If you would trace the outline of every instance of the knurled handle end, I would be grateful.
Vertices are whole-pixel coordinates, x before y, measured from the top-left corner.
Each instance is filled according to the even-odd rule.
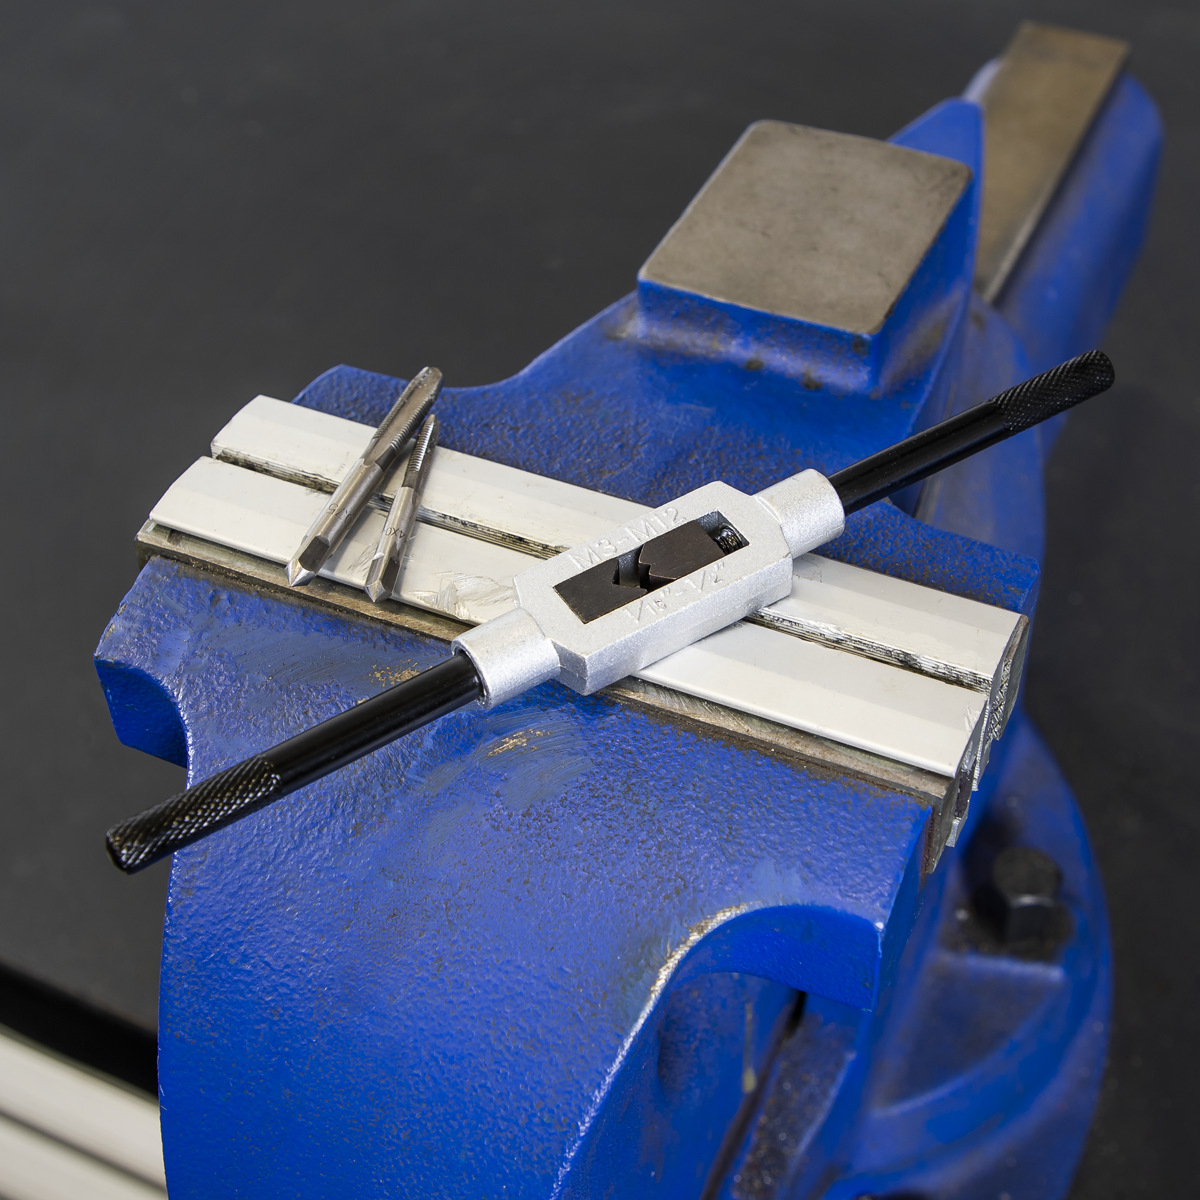
[[[1115,381],[1114,368],[1107,355],[1094,349],[1069,360],[1001,394],[995,402],[1003,415],[1006,429],[1011,433],[1021,432],[1084,401],[1109,389]]]
[[[282,778],[269,760],[259,754],[213,776],[146,811],[109,829],[106,836],[107,850],[114,864],[127,874],[135,873],[177,850],[263,807],[284,794]]]

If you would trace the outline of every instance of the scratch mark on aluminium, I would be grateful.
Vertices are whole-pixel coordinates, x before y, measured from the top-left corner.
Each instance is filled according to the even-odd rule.
[[[994,684],[991,678],[932,657],[905,651],[900,648],[862,638],[825,623],[808,622],[776,612],[768,608],[744,618],[746,622],[777,630],[810,641],[833,646],[861,656],[904,668],[979,692],[989,692]]]
[[[424,507],[420,507],[417,518],[421,523],[463,534],[477,540],[525,553],[538,558],[547,559],[570,548],[533,539],[511,530],[502,529]],[[327,495],[335,491],[335,485],[325,476],[309,473],[234,452],[223,450],[215,456],[217,460],[304,487],[311,491]],[[392,496],[384,491],[377,491],[369,498],[368,507],[385,514],[390,512]]]

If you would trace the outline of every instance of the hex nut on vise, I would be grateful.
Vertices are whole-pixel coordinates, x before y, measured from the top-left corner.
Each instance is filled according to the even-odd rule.
[[[1018,846],[1005,849],[995,859],[988,879],[980,886],[975,897],[977,909],[995,928],[1003,942],[1007,944],[1046,938],[1053,932],[1054,918],[1062,881],[1062,873],[1053,859],[1036,849]]]

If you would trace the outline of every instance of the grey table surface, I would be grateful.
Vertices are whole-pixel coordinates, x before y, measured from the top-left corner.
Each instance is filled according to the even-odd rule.
[[[103,857],[102,830],[182,785],[182,772],[117,744],[89,658],[135,572],[132,537],[151,505],[237,407],[260,391],[288,399],[316,374],[339,361],[405,376],[432,362],[456,385],[500,380],[632,286],[637,268],[748,122],[767,117],[882,138],[963,85],[1026,17],[1122,36],[1134,43],[1133,69],[1160,102],[1169,137],[1151,238],[1106,342],[1122,382],[1072,418],[1049,466],[1049,545],[1029,678],[1029,706],[1076,788],[1108,882],[1117,954],[1117,1023],[1100,1111],[1074,1194],[1094,1198],[1193,1193],[1198,1171],[1190,1143],[1196,1107],[1200,812],[1191,760],[1197,717],[1197,510],[1200,401],[1193,363],[1200,253],[1194,222],[1200,157],[1200,6],[1126,1],[779,0],[541,3],[216,0],[202,6],[12,0],[0,9],[0,380],[7,434],[1,444],[13,573],[4,592],[3,836],[0,840],[0,962],[153,1030],[165,866],[126,880]]]

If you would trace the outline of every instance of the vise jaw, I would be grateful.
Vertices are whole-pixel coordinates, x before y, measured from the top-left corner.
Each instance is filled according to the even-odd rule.
[[[958,766],[916,765],[828,734],[852,714],[845,681],[859,679],[882,728],[905,684],[974,687],[921,673],[948,659],[935,645],[875,669],[888,630],[862,630],[834,645],[850,614],[823,621],[811,611],[769,644],[748,624],[731,631],[742,663],[763,679],[799,645],[814,679],[836,659],[821,732],[783,722],[770,694],[722,705],[678,662],[669,686],[648,675],[581,697],[551,683],[489,710],[455,714],[175,856],[164,939],[160,1044],[165,1161],[172,1196],[853,1197],[868,1194],[977,1195],[1064,1194],[1090,1113],[1107,1034],[1109,964],[1102,892],[1069,791],[1018,707],[979,782],[978,800],[936,871],[928,848]],[[1149,212],[1159,134],[1155,109],[1106,40],[1025,28],[973,99],[946,101],[886,143],[769,122],[752,126],[641,271],[636,289],[503,384],[444,392],[438,408],[446,451],[645,510],[720,478],[748,496],[807,467],[828,474],[1095,342],[1112,303],[1042,302],[1067,267],[1114,304]],[[302,599],[283,595],[280,559],[189,526],[180,498],[227,471],[262,519],[254,534],[289,526],[272,498],[327,487],[311,475],[269,478],[226,455],[180,480],[139,538],[147,563],[96,653],[115,722],[126,741],[181,759],[195,781],[436,661],[478,612],[504,609],[503,555],[543,558],[575,542],[509,538],[499,517],[483,540],[497,575],[434,568],[469,518],[423,511],[409,568],[429,552],[428,584],[376,616],[349,595],[352,549]],[[1040,433],[998,446],[973,468],[856,514],[825,552],[830,578],[850,569],[1017,618],[1031,615],[1041,542]],[[1005,108],[1029,93],[1005,83],[1034,64],[1103,79],[1055,178],[1013,256],[997,248],[980,170],[1005,126]],[[1063,880],[1056,938],[1015,952],[970,915],[973,880],[1004,841],[1024,841],[1055,860]],[[388,410],[398,380],[336,367],[300,393],[297,414],[370,426]],[[1005,280],[987,301],[974,290],[981,236]],[[209,491],[206,521],[230,510],[230,493]]]

